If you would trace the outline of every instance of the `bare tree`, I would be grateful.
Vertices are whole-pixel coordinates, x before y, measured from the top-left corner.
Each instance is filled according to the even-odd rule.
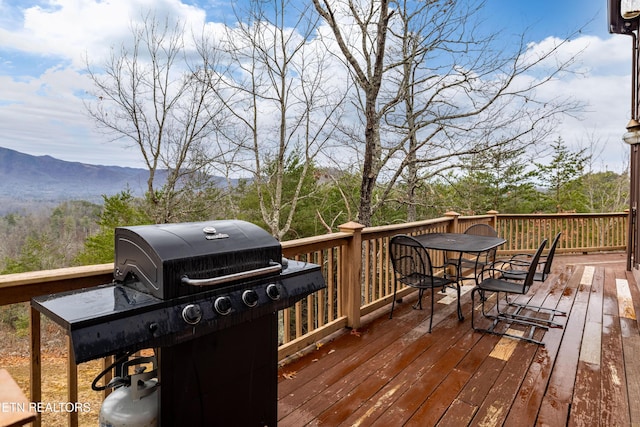
[[[393,12],[389,8],[390,0],[356,2],[349,0],[345,2],[335,2],[328,0],[312,0],[316,10],[331,28],[337,44],[357,85],[362,92],[364,100],[361,104],[363,112],[365,148],[362,169],[362,176],[359,213],[359,221],[365,225],[371,225],[371,212],[372,196],[381,168],[381,157],[380,124],[382,113],[396,103],[399,99],[391,99],[383,108],[378,109],[378,98],[385,69],[385,52],[389,23]],[[352,25],[343,25],[345,18]],[[351,35],[351,29],[358,33],[354,36]]]
[[[216,104],[209,84],[199,75],[207,71],[202,65],[189,65],[185,40],[185,26],[179,22],[171,23],[168,18],[162,22],[148,14],[141,23],[132,25],[130,41],[123,43],[119,50],[113,50],[110,57],[102,67],[94,67],[87,61],[88,74],[95,86],[94,101],[87,103],[88,111],[99,126],[118,140],[128,141],[138,148],[149,171],[147,186],[147,197],[152,206],[151,215],[156,222],[172,222],[189,216],[189,206],[188,197],[182,197],[185,192],[193,193],[194,189],[185,182],[197,182],[191,179],[195,175],[202,176],[201,172],[214,156],[208,143],[208,139],[216,128],[216,120],[220,120],[219,112],[214,110]],[[161,172],[167,176],[159,176]]]
[[[300,199],[308,195],[304,186],[313,172],[314,162],[331,139],[333,128],[332,119],[339,114],[343,104],[341,96],[345,92],[330,84],[325,64],[327,52],[311,39],[316,23],[307,19],[308,13],[295,9],[298,4],[284,0],[273,0],[269,2],[250,1],[248,11],[236,11],[237,21],[216,44],[228,60],[224,67],[217,67],[218,77],[210,84],[230,116],[219,134],[232,149],[226,160],[236,171],[249,176],[257,191],[260,211],[263,220],[273,235],[280,239],[289,231]],[[295,174],[287,174],[287,164],[302,165]],[[284,187],[295,188],[285,197]],[[287,179],[296,181],[287,183]]]
[[[370,226],[373,213],[384,203],[397,182],[404,178],[408,190],[407,203],[412,206],[419,181],[461,165],[462,159],[477,152],[494,148],[518,150],[542,141],[548,136],[554,119],[561,114],[577,111],[578,105],[565,99],[542,99],[536,95],[536,90],[567,70],[576,58],[560,59],[555,55],[566,40],[562,40],[543,51],[531,52],[523,36],[514,50],[497,45],[496,33],[479,33],[473,17],[484,3],[444,1],[410,2],[399,0],[337,1],[313,0],[316,10],[329,26],[334,38],[326,42],[335,44],[358,85],[362,119],[364,128],[361,197],[358,220]],[[536,77],[531,79],[520,78],[534,72]],[[371,196],[377,187],[379,194],[375,201]],[[415,214],[409,209],[409,220]]]

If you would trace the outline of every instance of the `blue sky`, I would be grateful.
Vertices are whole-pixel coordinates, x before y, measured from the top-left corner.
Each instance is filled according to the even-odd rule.
[[[224,21],[224,3],[216,0],[81,0],[0,0],[0,130],[0,146],[35,155],[48,155],[65,160],[88,163],[143,167],[139,152],[98,133],[85,111],[80,94],[89,89],[88,81],[82,77],[84,53],[99,56],[129,34],[130,16],[148,7],[165,10],[189,22]],[[574,148],[590,146],[597,158],[594,167],[621,172],[628,161],[628,148],[620,140],[629,117],[630,89],[631,37],[607,34],[607,0],[486,0],[485,16],[487,21],[508,37],[526,30],[531,43],[541,43],[548,37],[563,37],[584,26],[583,30],[566,48],[568,53],[584,49],[579,66],[581,74],[559,83],[552,89],[572,94],[589,106],[580,118],[566,118],[558,129],[558,134]]]
[[[586,34],[596,35],[602,37],[608,36],[607,23],[607,5],[606,0],[536,0],[532,1],[518,0],[487,0],[487,8],[490,15],[498,27],[505,27],[517,30],[519,26],[530,29],[530,33],[535,39],[540,40],[550,35],[561,36],[586,25]]]

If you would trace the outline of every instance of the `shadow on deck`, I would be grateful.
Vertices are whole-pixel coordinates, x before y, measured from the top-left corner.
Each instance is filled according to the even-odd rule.
[[[568,311],[568,316],[555,318],[563,327],[538,332],[545,346],[472,331],[470,324],[471,303],[469,291],[462,296],[464,322],[458,322],[452,297],[439,295],[443,304],[436,304],[433,332],[428,334],[428,311],[413,310],[411,297],[395,307],[393,320],[388,319],[388,308],[365,320],[361,329],[343,333],[280,368],[278,412],[280,427],[311,425],[448,426],[481,425],[485,426],[582,425],[623,426],[640,425],[640,337],[636,315],[640,308],[640,291],[631,273],[626,271],[626,254],[596,254],[580,256],[556,256],[554,270],[545,283],[534,286],[535,294],[529,296],[536,304]]]

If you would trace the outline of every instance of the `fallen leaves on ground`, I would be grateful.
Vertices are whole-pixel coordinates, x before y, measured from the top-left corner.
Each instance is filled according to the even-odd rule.
[[[286,372],[281,375],[286,379],[294,379],[297,373],[297,371],[293,371],[289,372]]]

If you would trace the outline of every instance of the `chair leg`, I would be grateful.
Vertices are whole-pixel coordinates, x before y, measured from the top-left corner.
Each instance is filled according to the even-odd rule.
[[[390,313],[389,319],[392,319],[392,316],[396,300],[397,284],[398,283],[394,282],[394,288],[392,301],[392,305]]]
[[[487,313],[484,306],[486,299],[483,291],[475,287],[472,291],[472,329],[476,331],[488,333],[501,336],[505,336],[530,342],[540,345],[544,345],[544,342],[534,339],[533,336],[537,328],[548,330],[548,326],[522,319],[516,318],[506,315],[497,308],[497,315],[492,315]],[[475,296],[476,292],[482,293],[481,298],[481,308],[482,316],[487,319],[492,321],[491,326],[487,328],[477,327],[475,324],[475,318],[474,314],[475,310]],[[501,322],[505,322],[507,325],[516,324],[531,327],[530,332],[526,335],[523,336],[511,334],[507,331],[503,332],[498,331],[495,329]],[[500,296],[496,295],[496,305],[499,305]]]
[[[418,300],[413,306],[414,309],[417,309],[422,310],[422,300],[424,292],[424,289],[420,288],[422,289],[419,289]]]
[[[539,306],[527,304],[518,303],[510,301],[506,297],[506,300],[509,306],[516,307],[518,308],[518,311],[524,309],[530,309],[538,311],[542,311],[542,310],[546,311],[550,313],[552,317],[557,316],[562,317],[566,317],[567,313],[561,310]]]
[[[457,299],[457,309],[459,321],[464,321],[464,316],[462,312],[461,305],[461,288],[459,283],[456,283]]]
[[[424,291],[424,289],[419,289],[418,300],[411,308],[423,310],[422,309],[422,299]],[[392,305],[389,317],[389,319],[392,319],[392,316],[396,301],[397,288],[397,284],[394,283],[394,288],[392,301]]]
[[[472,329],[481,331],[484,329],[479,329],[475,327],[474,318],[474,314],[476,305],[475,300],[475,296],[476,292],[479,293],[479,296],[481,304],[481,312],[482,316],[486,318],[490,318],[489,314],[485,312],[485,307],[484,305],[488,298],[486,296],[484,290],[474,287],[471,292],[472,302],[472,308],[471,312],[472,316]]]
[[[479,262],[479,254],[476,260],[474,268],[474,275],[475,285],[478,286],[480,282],[479,277],[480,273],[478,272]]]
[[[429,333],[431,333],[432,329],[433,318],[434,312],[434,308],[435,292],[434,287],[431,287],[431,309],[430,318],[429,329]]]
[[[474,316],[475,310],[475,305],[476,307],[475,300],[475,295],[478,290],[478,288],[474,287],[471,292],[472,303],[471,310],[471,325],[473,330],[477,330],[475,326],[475,314]]]
[[[517,308],[514,312],[501,311],[499,308],[499,302],[496,303],[497,308],[500,315],[535,323],[543,323],[552,328],[561,328],[563,325],[554,321],[554,317],[557,316],[562,317],[567,315],[566,312],[550,308],[532,305],[517,303],[509,301],[508,297],[505,294],[505,300],[508,306]],[[520,314],[521,311],[527,309],[536,310],[539,312],[542,310],[548,311],[550,317],[547,319]]]

